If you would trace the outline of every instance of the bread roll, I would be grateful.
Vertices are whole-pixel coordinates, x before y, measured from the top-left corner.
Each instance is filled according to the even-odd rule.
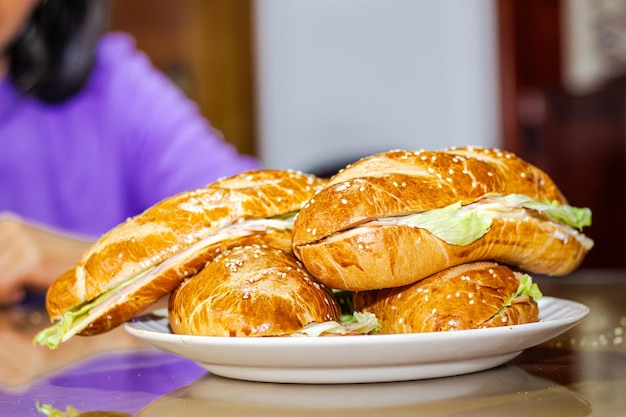
[[[447,269],[413,284],[401,287],[352,293],[355,311],[374,313],[381,321],[381,332],[386,334],[431,332],[485,328],[534,322],[538,320],[538,310],[536,302],[526,295],[516,300],[501,312],[507,302],[516,292],[519,286],[521,274],[501,265],[489,262],[478,262],[465,264]]]
[[[457,203],[465,207],[477,207],[499,197],[517,194],[541,201],[552,201],[564,205],[568,202],[546,173],[510,153],[491,149],[464,148],[439,151],[392,151],[364,158],[341,171],[302,208],[294,223],[293,250],[312,275],[329,287],[346,290],[366,290],[407,285],[452,266],[474,261],[491,260],[511,265],[531,272],[552,275],[564,275],[578,267],[594,243],[577,230],[538,212],[520,209],[515,212],[499,212],[485,234],[471,243],[459,244],[441,239],[426,229],[400,222],[403,216],[440,209]]]
[[[181,284],[170,296],[169,305],[170,325],[174,333],[202,336],[284,336],[300,330],[306,325],[313,322],[338,321],[340,314],[339,306],[331,293],[312,279],[292,253],[273,248],[265,248],[258,245],[240,247],[223,252],[198,273]]]

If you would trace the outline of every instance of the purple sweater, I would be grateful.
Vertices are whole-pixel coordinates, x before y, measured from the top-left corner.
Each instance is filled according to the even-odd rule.
[[[109,34],[103,38],[99,47],[95,69],[86,87],[79,95],[59,105],[49,105],[18,94],[7,80],[0,80],[0,213],[6,210],[24,218],[75,233],[95,237],[164,198],[181,191],[203,186],[221,177],[259,167],[258,160],[238,154],[232,146],[221,140],[191,102],[163,75],[152,67],[148,59],[135,49],[132,39],[120,34]]]

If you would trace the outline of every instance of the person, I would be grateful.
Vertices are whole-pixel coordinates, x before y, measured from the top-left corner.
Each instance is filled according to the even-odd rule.
[[[161,200],[182,191],[203,186],[221,177],[261,167],[258,159],[240,153],[220,137],[189,99],[137,49],[129,35],[106,32],[107,0],[0,0],[0,304],[18,303],[30,288],[45,289],[54,279],[78,260],[83,251],[103,233]]]

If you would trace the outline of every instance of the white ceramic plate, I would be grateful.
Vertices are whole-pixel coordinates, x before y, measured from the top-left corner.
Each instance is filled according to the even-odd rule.
[[[132,335],[158,348],[195,361],[213,374],[231,378],[255,381],[293,383],[346,383],[403,381],[465,374],[498,366],[512,359],[525,349],[542,343],[564,332],[578,323],[589,313],[588,307],[573,301],[544,296],[539,303],[540,321],[536,323],[484,329],[414,334],[337,337],[267,337],[263,338],[192,336],[171,334],[166,311],[162,310],[139,317],[125,324],[126,330]]]

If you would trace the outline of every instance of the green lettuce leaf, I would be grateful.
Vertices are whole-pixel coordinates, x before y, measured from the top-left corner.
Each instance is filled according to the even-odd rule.
[[[516,298],[523,296],[528,296],[534,300],[539,301],[543,296],[537,284],[533,282],[532,278],[528,274],[523,274],[520,280],[520,283],[516,292],[512,295],[509,298],[495,316],[501,314],[504,310],[512,305]]]
[[[88,319],[88,315],[90,310],[106,301],[110,297],[135,281],[140,279],[155,267],[151,267],[141,272],[131,279],[103,293],[91,301],[79,305],[67,310],[59,321],[37,333],[33,339],[33,343],[45,346],[51,349],[55,349],[63,342],[67,340],[82,330],[84,321]]]
[[[515,207],[522,207],[535,210],[548,216],[571,227],[581,230],[586,227],[591,225],[591,210],[588,208],[582,208],[559,204],[557,201],[542,201],[536,200],[524,195],[514,194],[497,197],[495,199],[502,202],[507,205]]]
[[[487,214],[478,212],[474,210],[461,210],[461,203],[459,202],[445,207],[426,211],[410,215],[403,218],[402,222],[417,227],[425,229],[448,243],[463,246],[469,245],[484,235],[490,229],[492,222],[492,217]],[[387,218],[389,219],[381,219],[380,222],[397,222],[398,219]]]
[[[379,319],[372,313],[363,313],[355,312],[351,315],[342,315],[341,322],[333,321],[329,321],[318,323],[311,323],[307,325],[299,331],[292,334],[291,336],[302,336],[317,337],[323,334],[329,334],[344,335],[349,333],[374,334],[380,331],[381,324]]]

